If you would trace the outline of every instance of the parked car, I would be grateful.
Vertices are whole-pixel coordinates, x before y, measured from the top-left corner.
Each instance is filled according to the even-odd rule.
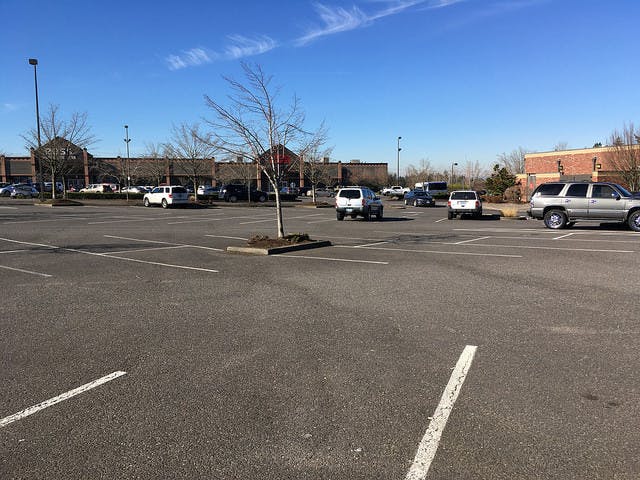
[[[384,196],[401,197],[402,197],[411,190],[407,187],[404,187],[397,185],[389,187],[387,187],[383,188],[382,193]]]
[[[404,204],[407,205],[427,207],[434,207],[436,204],[435,199],[428,193],[423,190],[416,189],[409,192],[404,196]]]
[[[219,192],[219,198],[227,202],[235,203],[240,200],[249,200],[249,193],[246,185],[240,184],[229,184],[222,187]],[[258,202],[265,202],[268,197],[267,193],[263,191],[252,188],[250,190],[250,195],[251,201]]]
[[[535,219],[542,219],[546,227],[552,229],[560,229],[573,226],[578,221],[594,221],[626,223],[633,231],[640,232],[640,199],[618,184],[607,182],[549,182],[538,186],[532,194],[528,214]]]
[[[11,193],[12,187],[10,184],[5,184],[1,186],[0,187],[0,196],[5,197],[9,197]]]
[[[13,198],[23,198],[28,197],[30,198],[37,197],[39,194],[38,190],[31,185],[27,184],[15,184],[10,187],[11,188],[10,197]]]
[[[121,190],[122,193],[134,193],[141,194],[148,193],[147,189],[141,186],[128,186],[130,187],[126,187]]]
[[[145,194],[143,198],[143,203],[145,207],[150,207],[153,205],[160,205],[164,208],[168,208],[175,205],[184,205],[189,203],[189,195],[185,187],[181,186],[160,186],[155,188],[150,192]]]
[[[111,184],[100,183],[101,184],[90,184],[80,190],[81,193],[113,193],[114,191]]]
[[[469,214],[477,218],[482,216],[482,201],[479,193],[471,190],[457,190],[450,193],[448,204],[448,219],[450,220],[459,215]]]
[[[315,193],[317,198],[318,197],[332,197],[336,196],[334,191],[327,188],[316,188]],[[306,196],[312,197],[313,195],[313,191],[309,189],[306,193]]]
[[[382,201],[373,191],[366,187],[353,186],[355,187],[349,187],[341,188],[336,195],[336,210],[337,220],[342,221],[347,214],[354,218],[361,215],[366,221],[370,220],[372,215],[376,215],[378,220],[382,220],[383,216],[383,208]]]
[[[197,190],[197,194],[205,196],[218,195],[220,190],[220,187],[207,186],[199,186]]]

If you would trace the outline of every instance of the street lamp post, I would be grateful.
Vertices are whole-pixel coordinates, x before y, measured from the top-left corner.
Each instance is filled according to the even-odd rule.
[[[37,129],[37,137],[38,147],[37,156],[38,170],[40,189],[40,200],[42,201],[44,198],[44,181],[43,179],[41,162],[39,156],[41,145],[41,137],[39,111],[38,91],[37,74],[37,68],[38,60],[34,58],[30,58],[28,61],[30,65],[33,65],[34,69],[35,98],[36,111]],[[52,184],[52,189],[55,188]]]
[[[126,168],[127,181],[126,198],[127,202],[129,201],[130,173],[130,166],[129,147],[129,143],[131,140],[128,134],[128,125],[124,125],[125,131],[125,137],[124,141],[126,145],[126,165],[125,170]]]
[[[458,164],[459,163],[456,162],[452,163],[451,170],[451,183],[453,183],[454,170],[454,166],[457,166]]]
[[[400,146],[400,141],[402,138],[403,137],[399,136],[397,138],[397,175],[396,179],[398,184],[400,183],[399,176],[399,171],[400,155],[400,151],[402,150]]]

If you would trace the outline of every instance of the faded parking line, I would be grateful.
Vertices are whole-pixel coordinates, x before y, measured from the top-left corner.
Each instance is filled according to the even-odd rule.
[[[52,275],[23,269],[1,265],[0,264],[0,268],[9,270],[16,271],[29,274],[46,277],[52,277]]]
[[[317,257],[297,255],[287,254],[282,254],[278,255],[274,255],[274,257],[287,258],[298,258],[314,260],[320,260],[340,262],[355,263],[373,264],[382,265],[388,265],[389,262],[376,261],[360,260],[348,259],[325,257]]]
[[[0,420],[0,429],[18,420],[20,420],[37,412],[78,395],[115,379],[126,374],[124,371],[117,371],[74,389],[16,413]]]
[[[522,255],[499,254],[464,252],[453,252],[429,250],[405,249],[395,248],[373,247],[339,245],[335,245],[334,248],[341,248],[356,249],[371,250],[392,251],[412,253],[425,253],[447,255],[492,257],[515,258],[522,258]]]

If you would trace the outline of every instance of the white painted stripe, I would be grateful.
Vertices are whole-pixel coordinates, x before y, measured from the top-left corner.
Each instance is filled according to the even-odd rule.
[[[108,235],[104,235],[104,237],[125,240],[142,242],[143,243],[150,243],[161,244],[165,245],[187,247],[208,250],[221,252],[225,250],[221,249],[191,244],[184,244],[152,240],[131,238],[125,237],[116,236]]]
[[[317,214],[312,214],[303,216],[289,217],[285,217],[284,220],[289,221],[289,220],[298,219],[302,219],[312,217],[321,216],[325,214],[319,213],[315,213]],[[275,217],[271,217],[273,218],[269,218],[262,220],[258,220],[247,222],[240,222],[239,225],[244,225],[258,223],[262,223],[266,222],[273,221]]]
[[[0,420],[0,428],[4,427],[18,420],[20,420],[37,412],[80,394],[92,389],[126,374],[124,371],[117,371],[108,375],[83,385],[79,387],[23,410],[17,413],[4,418]]]
[[[435,223],[439,223],[445,220],[447,220],[447,218],[443,218],[434,222]]]
[[[361,260],[345,259],[338,258],[320,257],[315,257],[298,255],[284,254],[274,255],[274,257],[287,258],[298,258],[316,260],[320,260],[340,262],[357,263],[373,264],[382,265],[388,265],[390,262],[372,261]]]
[[[178,245],[176,246],[157,247],[149,248],[140,248],[114,252],[104,252],[105,255],[117,255],[127,253],[147,252],[152,251],[172,249],[176,249],[189,248],[185,245]]]
[[[215,238],[232,239],[244,241],[247,241],[248,239],[247,238],[228,236],[223,236],[207,234],[204,236],[209,237]]]
[[[381,242],[377,242],[368,244],[361,245],[357,245],[356,248],[362,248],[374,246],[390,243],[387,241],[379,241]]]
[[[559,236],[560,237],[554,237],[553,240],[556,240],[565,238],[573,235],[573,233],[567,233],[567,234]]]
[[[0,241],[1,240],[8,242],[20,244],[24,245],[28,245],[44,247],[53,249],[57,248],[57,247],[49,245],[36,243],[20,241],[0,237]]]
[[[453,244],[458,245],[468,243],[469,243],[486,239],[487,239],[492,237],[486,236],[484,237],[482,237],[471,239],[458,242],[456,242]]]
[[[443,432],[450,414],[459,394],[474,357],[477,347],[473,346],[467,345],[463,351],[451,375],[448,383],[444,391],[427,430],[419,445],[412,465],[404,480],[424,480],[434,458]]]
[[[309,222],[306,223],[309,224],[323,223],[336,221],[336,219],[334,218],[330,219],[320,220]]]
[[[333,245],[334,248],[368,249],[372,250],[393,251],[413,253],[425,253],[460,256],[473,256],[492,257],[515,258],[522,258],[522,255],[498,254],[482,253],[460,252],[435,251],[431,250],[404,249],[394,248],[372,247],[349,246],[344,245]]]
[[[20,249],[22,250],[16,250],[0,251],[0,254],[17,253],[28,251],[29,250]]]
[[[148,261],[118,256],[102,253],[90,252],[81,250],[73,249],[65,249],[64,250],[73,252],[106,258],[112,259],[116,259],[138,263],[142,263],[147,264],[172,268],[207,272],[210,273],[220,273],[216,270],[198,267],[184,266],[186,265],[169,264],[165,263]]]
[[[16,271],[29,274],[46,277],[52,277],[52,275],[33,271],[16,268],[0,265],[0,268],[13,271]]]

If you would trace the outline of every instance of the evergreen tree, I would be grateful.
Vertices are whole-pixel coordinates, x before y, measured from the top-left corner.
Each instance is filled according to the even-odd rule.
[[[508,188],[516,185],[516,177],[510,173],[506,167],[501,168],[499,164],[496,164],[493,168],[493,173],[486,181],[486,188],[488,193],[492,195],[503,195]]]

